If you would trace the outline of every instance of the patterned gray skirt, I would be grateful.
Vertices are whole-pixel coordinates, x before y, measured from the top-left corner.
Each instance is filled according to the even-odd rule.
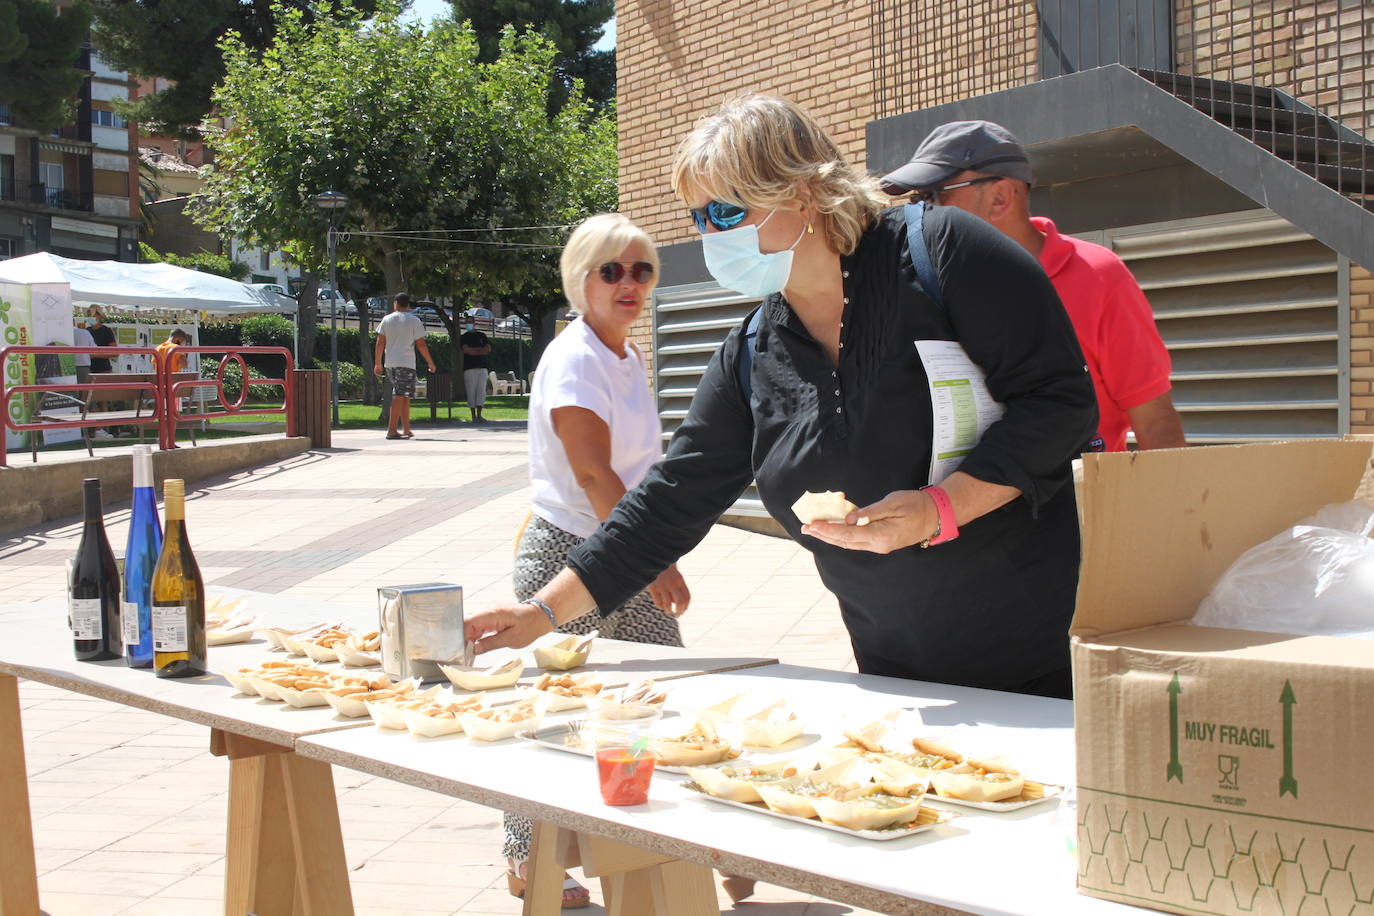
[[[514,590],[518,600],[528,600],[565,568],[567,555],[584,539],[561,529],[532,513],[517,546],[513,577]],[[559,632],[583,634],[598,630],[601,636],[619,640],[675,646],[683,646],[678,620],[656,607],[646,591],[638,594],[617,611],[604,617],[594,612],[560,626]],[[533,823],[527,818],[507,813],[505,817],[505,842],[502,854],[519,862],[528,858]]]

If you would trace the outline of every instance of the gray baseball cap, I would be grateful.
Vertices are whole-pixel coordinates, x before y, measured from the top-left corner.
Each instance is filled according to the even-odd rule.
[[[935,129],[923,142],[907,164],[883,177],[882,188],[888,194],[902,194],[935,186],[964,171],[972,171],[1011,178],[1033,184],[1034,176],[1027,155],[1015,136],[1000,125],[987,121],[976,120],[950,122]]]

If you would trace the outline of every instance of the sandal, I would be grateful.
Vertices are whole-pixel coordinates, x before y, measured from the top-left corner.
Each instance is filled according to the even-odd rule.
[[[590,905],[590,892],[573,878],[565,873],[561,905],[562,909],[584,908]],[[509,893],[520,900],[524,898],[526,887],[526,880],[518,873],[517,868],[522,872],[525,863],[521,862],[518,867],[513,865],[507,871],[506,876]]]
[[[401,437],[405,439],[410,439],[414,438],[413,432],[408,431],[401,434]]]

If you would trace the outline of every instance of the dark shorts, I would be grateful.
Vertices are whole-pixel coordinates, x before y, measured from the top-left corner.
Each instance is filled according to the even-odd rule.
[[[388,380],[391,382],[393,396],[411,398],[415,398],[417,376],[416,369],[407,367],[387,367]]]

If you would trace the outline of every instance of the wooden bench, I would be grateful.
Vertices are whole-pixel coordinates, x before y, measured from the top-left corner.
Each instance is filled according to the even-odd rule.
[[[131,386],[126,388],[96,388],[81,392],[52,392],[41,395],[43,400],[58,399],[62,404],[41,408],[30,418],[35,422],[62,423],[74,420],[107,422],[113,425],[133,425],[137,429],[139,443],[143,442],[143,426],[158,423],[155,407],[156,391],[140,383],[156,386],[158,380],[156,373],[90,373],[89,383],[121,384]],[[101,427],[81,426],[80,432],[89,457],[94,457],[89,433]],[[195,429],[200,420],[187,418],[180,421],[177,427],[190,429],[193,445],[197,445]],[[134,408],[91,410],[93,404],[109,405],[113,403],[132,403]],[[174,382],[195,380],[199,377],[193,372],[177,372],[172,377]],[[36,463],[37,433],[29,437],[32,460]],[[73,407],[79,410],[77,418],[70,412]]]

